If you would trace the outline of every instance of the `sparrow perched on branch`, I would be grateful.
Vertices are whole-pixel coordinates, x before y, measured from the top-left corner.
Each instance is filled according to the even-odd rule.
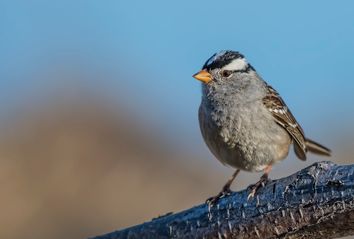
[[[236,168],[234,173],[224,186],[219,194],[209,199],[209,203],[213,204],[220,198],[230,193],[230,187],[238,173],[242,170],[253,172],[264,171],[263,175],[259,181],[251,187],[250,197],[254,196],[258,188],[268,181],[268,176],[273,164],[286,158],[288,154],[290,145],[293,144],[296,156],[302,160],[306,160],[306,155],[308,151],[316,154],[330,156],[331,150],[305,137],[303,130],[294,117],[278,93],[259,76],[256,71],[239,52],[231,51],[221,51],[208,59],[200,71],[192,76],[202,82],[202,100],[199,109],[199,122],[202,135],[209,149],[220,162]]]

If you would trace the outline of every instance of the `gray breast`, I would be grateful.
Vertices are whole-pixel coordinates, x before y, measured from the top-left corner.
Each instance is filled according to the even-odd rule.
[[[227,101],[227,97],[223,99],[223,102],[211,102],[210,99],[204,98],[199,109],[199,119],[201,131],[204,139],[209,148],[218,160],[233,167],[249,171],[261,171],[267,166],[285,158],[287,156],[291,140],[287,132],[275,122],[270,113],[263,105],[262,100],[248,101],[250,102],[239,100],[234,95],[231,101]]]

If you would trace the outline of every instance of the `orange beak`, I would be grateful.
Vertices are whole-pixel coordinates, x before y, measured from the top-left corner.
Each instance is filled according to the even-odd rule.
[[[202,70],[197,73],[193,75],[194,78],[200,81],[201,81],[206,84],[209,83],[212,79],[212,78],[211,74],[207,72],[207,71],[203,69],[204,70]]]

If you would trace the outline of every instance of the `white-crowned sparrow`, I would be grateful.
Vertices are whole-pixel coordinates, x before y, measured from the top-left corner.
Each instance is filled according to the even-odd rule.
[[[307,151],[322,155],[330,156],[330,150],[323,146],[305,137],[304,132],[278,93],[261,78],[240,52],[230,51],[221,51],[207,60],[201,71],[192,76],[202,82],[202,100],[199,110],[199,121],[202,134],[207,145],[216,158],[221,162],[237,169],[225,185],[220,193],[208,201],[213,204],[221,197],[230,192],[230,186],[240,170],[256,172],[264,170],[262,178],[252,188],[250,195],[252,197],[260,186],[268,180],[268,175],[273,164],[287,157],[290,146],[293,142],[295,153],[299,159],[306,160]]]

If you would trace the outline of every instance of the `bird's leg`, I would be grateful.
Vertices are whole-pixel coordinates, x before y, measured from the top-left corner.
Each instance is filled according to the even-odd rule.
[[[264,174],[263,174],[258,182],[250,187],[251,189],[251,191],[249,195],[248,196],[248,200],[254,197],[259,188],[264,186],[268,181],[268,176],[273,166],[269,165],[264,169]]]
[[[226,183],[223,187],[222,189],[217,195],[210,198],[206,200],[206,203],[210,205],[214,205],[219,199],[225,196],[230,194],[231,192],[230,187],[232,183],[240,171],[238,168],[233,174],[232,176]]]

